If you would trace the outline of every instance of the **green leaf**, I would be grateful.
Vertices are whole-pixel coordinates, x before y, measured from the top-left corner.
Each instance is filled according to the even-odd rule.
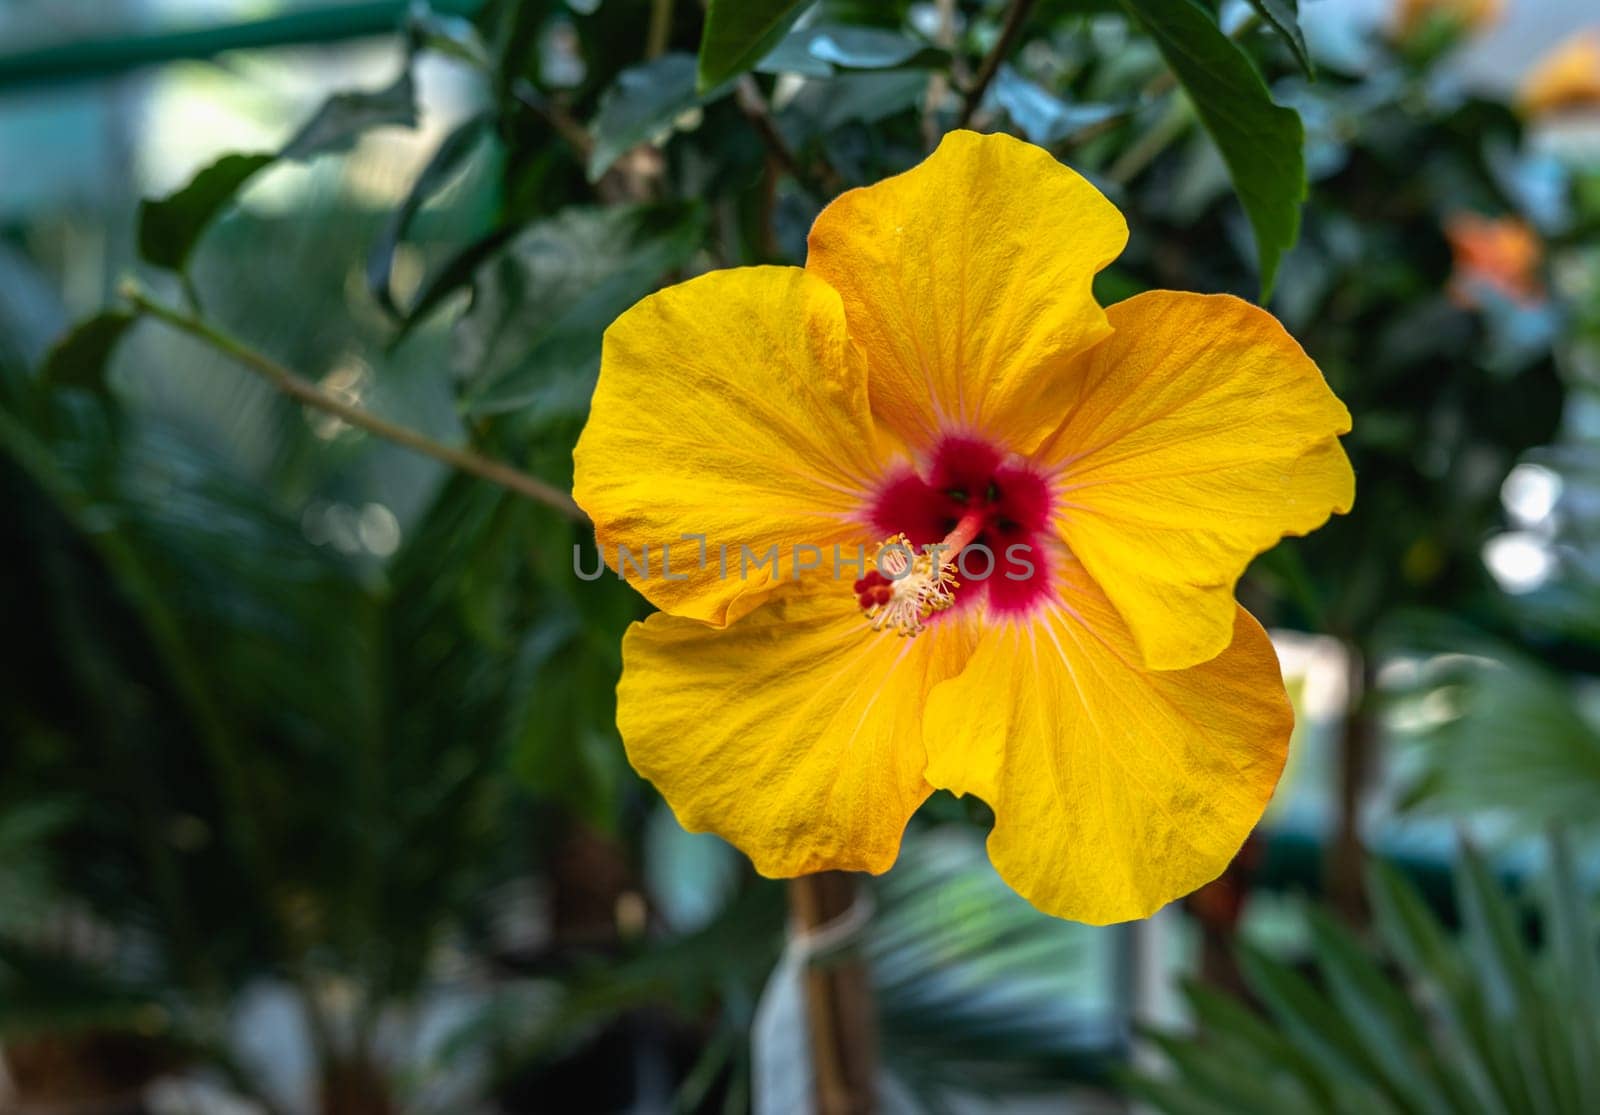
[[[12,1038],[44,1034],[61,1035],[97,1029],[162,1030],[169,1024],[169,1016],[150,991],[124,983],[86,961],[19,940],[0,938],[0,1037]]]
[[[1251,5],[1261,17],[1286,43],[1308,78],[1315,79],[1315,68],[1298,21],[1295,0],[1250,0]]]
[[[442,141],[411,187],[404,199],[391,215],[369,253],[367,265],[368,286],[381,306],[397,318],[403,316],[395,300],[391,282],[394,256],[412,221],[423,205],[457,177],[463,163],[479,146],[485,136],[491,134],[493,117],[491,113],[479,113],[461,123]]]
[[[1451,1105],[1434,1078],[1430,1061],[1426,1021],[1347,929],[1320,910],[1311,911],[1311,927],[1317,958],[1331,997],[1341,1013],[1353,1023],[1353,1029],[1371,1059],[1407,1108],[1436,1115],[1450,1115]]]
[[[348,152],[367,131],[384,126],[416,127],[418,119],[414,80],[408,67],[392,84],[381,89],[342,91],[330,96],[280,152],[282,158],[305,161],[320,155]]]
[[[495,65],[490,49],[472,22],[463,16],[433,10],[425,3],[413,5],[407,14],[406,32],[413,50],[428,50],[456,59],[487,73]]]
[[[797,73],[813,77],[830,77],[836,68],[872,70],[935,65],[947,60],[947,53],[899,31],[873,27],[859,27],[830,23],[810,25],[790,32],[754,66],[757,71],[767,73]]]
[[[1030,141],[1041,146],[1051,146],[1090,126],[1101,124],[1116,117],[1125,110],[1115,105],[1100,103],[1071,103],[1018,74],[1009,64],[1001,64],[990,93],[992,97]]]
[[[1541,1036],[1529,1031],[1539,1011],[1540,994],[1535,982],[1531,959],[1522,939],[1517,910],[1480,855],[1471,845],[1463,845],[1456,872],[1456,887],[1465,925],[1465,940],[1474,971],[1485,990],[1492,1023],[1497,1029],[1512,1021],[1493,1048],[1502,1054],[1502,1079],[1510,1083],[1516,1111],[1553,1112],[1556,1104],[1549,1091],[1556,1077],[1541,1048]]]
[[[1262,78],[1243,50],[1224,34],[1207,11],[1192,0],[1123,0],[1125,8],[1142,23],[1189,97],[1227,165],[1235,189],[1255,233],[1262,301],[1269,299],[1281,258],[1298,238],[1301,203],[1306,195],[1302,124],[1297,113],[1274,103]]]
[[[1482,1020],[1477,980],[1468,977],[1453,943],[1416,888],[1398,869],[1377,859],[1368,862],[1366,887],[1379,937],[1414,986],[1429,989],[1436,997],[1455,1054],[1453,1061],[1478,1105],[1489,1111],[1505,1110],[1493,1065],[1479,1053],[1491,1037]]]
[[[137,237],[140,257],[151,265],[178,272],[183,271],[196,245],[206,229],[252,177],[275,160],[273,154],[227,154],[199,172],[188,184],[164,198],[143,200],[139,208]]]
[[[684,265],[702,243],[705,213],[690,204],[569,209],[528,229],[479,272],[472,307],[456,328],[456,364],[464,380],[464,402],[469,413],[488,414],[519,411],[528,422],[578,417],[585,413],[599,364],[601,336],[617,315],[654,289],[666,274]]]
[[[698,56],[698,89],[708,91],[750,69],[778,43],[810,4],[812,0],[710,0]]]
[[[621,631],[586,632],[573,611],[556,611],[531,629],[517,655],[508,724],[513,772],[533,794],[565,805],[598,828],[609,829],[615,825],[616,803],[627,767],[615,728],[614,687],[617,667],[596,644],[615,644]]]
[[[384,125],[416,126],[417,116],[414,82],[408,67],[392,85],[373,91],[349,91],[333,94],[277,154],[228,154],[201,170],[188,184],[164,198],[143,200],[138,215],[138,245],[140,257],[151,265],[182,273],[203,233],[254,176],[279,158],[302,161],[321,155],[348,151],[367,130]]]
[[[1373,1079],[1374,1069],[1350,1021],[1331,1009],[1329,1003],[1302,975],[1255,947],[1242,947],[1238,954],[1240,970],[1252,991],[1258,996],[1287,1035],[1299,1045],[1322,1070],[1348,1087],[1361,1089],[1369,1103],[1368,1111],[1388,1110],[1389,1106]]]
[[[1588,827],[1600,813],[1600,737],[1582,708],[1569,679],[1504,643],[1424,614],[1412,619],[1411,630],[1402,629],[1408,642],[1423,650],[1468,649],[1475,656],[1436,670],[1403,698],[1408,705],[1447,699],[1463,713],[1404,734],[1419,761],[1415,792],[1420,805],[1436,811],[1466,813],[1489,810],[1511,817],[1531,830],[1554,822]]]
[[[45,385],[83,388],[98,393],[105,393],[109,362],[119,342],[136,319],[131,312],[107,310],[81,322],[51,348],[43,363],[40,375]]]
[[[1551,874],[1546,921],[1564,976],[1558,991],[1574,1005],[1566,1014],[1570,1023],[1563,1038],[1572,1050],[1571,1060],[1576,1072],[1577,1107],[1585,1111],[1600,1110],[1600,1066],[1593,1054],[1600,1046],[1600,1027],[1588,1006],[1600,1002],[1600,970],[1595,951],[1595,931],[1588,898],[1579,882],[1568,837],[1558,829],[1550,835]]]
[[[727,92],[727,88],[719,87],[702,95],[696,87],[696,60],[688,54],[672,53],[623,71],[603,96],[590,129],[594,142],[587,167],[588,180],[594,183],[626,152],[668,130],[677,116],[691,108],[709,103]]]

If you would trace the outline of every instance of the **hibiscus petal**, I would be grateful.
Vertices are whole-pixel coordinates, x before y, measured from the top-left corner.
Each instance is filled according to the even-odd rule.
[[[1126,300],[1107,311],[1116,333],[1078,360],[1068,375],[1078,393],[1061,428],[1038,456],[1039,464],[1060,470],[1055,514],[1058,530],[1133,629],[1144,663],[1159,669],[1183,668],[1207,660],[1227,647],[1234,631],[1234,586],[1250,560],[1286,535],[1307,533],[1354,503],[1354,475],[1336,436],[1349,431],[1351,418],[1302,349],[1268,313],[1236,298],[1157,291]]]
[[[1101,925],[1142,917],[1220,875],[1262,814],[1281,772],[1294,719],[1272,645],[1252,616],[1236,607],[1232,644],[1214,660],[1183,671],[1152,671],[1142,667],[1130,633],[1116,611],[1077,563],[1068,561],[1058,603],[1024,622],[989,629],[962,674],[934,690],[923,720],[930,783],[980,797],[992,805],[997,819],[987,845],[995,867],[1011,886],[1045,913]]]
[[[806,268],[832,285],[843,297],[851,333],[867,353],[873,411],[912,448],[928,448],[943,432],[977,433],[1024,454],[1039,443],[1063,411],[1064,385],[1054,373],[1061,363],[1108,333],[1106,318],[1090,290],[1094,275],[1122,251],[1128,232],[1120,213],[1089,183],[1040,149],[1007,136],[958,131],[948,134],[933,155],[907,173],[841,195],[822,212],[811,230]]]
[[[618,692],[618,724],[633,767],[658,788],[687,830],[715,832],[744,851],[763,875],[784,877],[825,869],[884,871],[895,861],[905,824],[931,791],[923,779],[922,706],[931,687],[959,671],[975,639],[968,625],[941,622],[914,639],[869,630],[847,585],[821,579],[809,585],[786,587],[738,623],[723,629],[659,613],[631,627],[623,642],[624,669]]]
[[[713,272],[658,292],[623,313],[605,334],[601,369],[587,424],[575,450],[574,499],[592,517],[605,558],[657,606],[671,613],[723,625],[756,607],[779,579],[794,579],[795,545],[818,547],[826,559],[834,542],[849,542],[843,553],[855,555],[870,482],[884,465],[867,402],[864,367],[847,337],[840,297],[826,284],[798,268],[759,267]],[[653,565],[643,574],[637,555],[648,545]],[[633,562],[618,561],[617,545],[628,546]],[[812,564],[819,556],[803,550],[798,562]],[[663,547],[669,547],[670,570],[663,569]],[[776,552],[778,569],[764,559]]]

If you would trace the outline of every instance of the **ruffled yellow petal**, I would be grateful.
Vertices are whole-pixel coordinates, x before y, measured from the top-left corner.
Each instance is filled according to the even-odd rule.
[[[1059,472],[1054,514],[1058,530],[1131,627],[1144,662],[1157,669],[1182,669],[1220,654],[1234,636],[1235,584],[1250,560],[1286,535],[1306,533],[1353,505],[1354,475],[1336,436],[1350,430],[1350,417],[1307,355],[1269,314],[1237,298],[1156,291],[1127,300],[1108,310],[1115,333],[1076,362],[1067,377],[1076,393],[1065,421],[1038,459]]]
[[[923,719],[932,785],[984,798],[997,817],[987,846],[1000,876],[1035,906],[1054,915],[1098,925],[1143,917],[1219,875],[1260,818],[1281,772],[1294,719],[1272,645],[1248,612],[1235,608],[1233,643],[1216,659],[1185,671],[1151,671],[1142,667],[1130,633],[1110,603],[1075,562],[1067,562],[1061,603],[1022,623],[988,630],[963,673],[935,689]]]
[[[883,464],[867,402],[864,367],[848,339],[840,297],[827,284],[797,268],[759,267],[713,272],[649,296],[618,318],[605,335],[600,375],[587,424],[575,450],[574,498],[592,519],[606,560],[663,611],[722,625],[758,606],[778,580],[793,580],[797,546],[815,546],[830,558],[832,543],[859,540],[858,520],[869,497],[866,486]],[[804,549],[797,564],[812,565],[819,555]],[[647,576],[638,557],[647,546],[651,562]],[[618,546],[628,546],[632,561],[618,561]]]
[[[1121,215],[1093,186],[1040,149],[1007,136],[958,131],[946,136],[933,156],[907,173],[841,195],[820,214],[810,233],[807,268],[842,294],[851,333],[867,353],[874,413],[914,449],[928,446],[941,432],[981,433],[1016,452],[1028,452],[1045,436],[1062,409],[1058,369],[1065,360],[1107,334],[1106,320],[1091,291],[1092,276],[1122,251],[1128,233]]]
[[[829,869],[883,872],[894,862],[906,822],[928,794],[921,731],[922,706],[931,687],[959,671],[975,638],[966,625],[942,622],[914,639],[868,629],[848,585],[824,580],[780,589],[765,605],[724,630],[660,613],[632,626],[623,642],[624,669],[618,692],[618,723],[630,761],[663,795],[687,830],[715,832],[744,851],[763,875],[782,877]]]

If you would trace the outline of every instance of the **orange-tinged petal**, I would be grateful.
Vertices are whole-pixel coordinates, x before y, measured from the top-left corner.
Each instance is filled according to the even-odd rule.
[[[1485,30],[1502,17],[1505,0],[1400,0],[1395,16],[1395,30],[1400,39],[1407,39],[1435,23],[1453,24],[1462,31],[1477,32]]]
[[[1445,221],[1445,233],[1455,259],[1450,289],[1452,299],[1462,306],[1480,305],[1484,287],[1506,298],[1526,304],[1535,302],[1543,295],[1538,272],[1544,251],[1539,236],[1527,222],[1515,217],[1483,217],[1471,212],[1460,212]]]
[[[1242,609],[1235,608],[1233,642],[1213,661],[1182,671],[1152,671],[1143,667],[1126,625],[1079,565],[1068,561],[1059,603],[1022,622],[988,630],[963,673],[934,690],[924,718],[928,780],[937,787],[978,795],[991,805],[997,818],[987,846],[995,867],[1013,888],[1046,913],[1101,925],[1143,917],[1220,875],[1259,819],[1281,773],[1294,718],[1273,648],[1260,626]]]
[[[867,402],[864,367],[848,340],[840,297],[826,284],[798,268],[760,267],[713,272],[653,294],[623,314],[605,334],[601,369],[587,424],[575,450],[574,498],[593,520],[604,557],[660,609],[721,626],[759,605],[779,579],[793,579],[795,545],[815,546],[831,557],[831,544],[844,541],[853,555],[869,479],[883,464]],[[653,564],[644,576],[636,556],[648,546]],[[618,563],[618,545],[627,546],[635,561]],[[764,559],[776,545],[778,578]],[[670,571],[663,569],[662,547],[670,547]],[[816,556],[807,550],[799,560],[810,565]]]
[[[1109,308],[1114,334],[1077,361],[1067,377],[1077,393],[1065,421],[1037,460],[1059,470],[1055,515],[1058,531],[1130,625],[1146,665],[1176,670],[1208,660],[1228,646],[1234,631],[1234,585],[1251,559],[1286,535],[1307,533],[1354,503],[1354,475],[1336,436],[1350,430],[1350,416],[1300,347],[1268,313],[1234,297],[1155,291]]]
[[[1525,78],[1519,91],[1518,100],[1523,110],[1530,115],[1543,115],[1571,109],[1600,107],[1600,28],[1590,28],[1565,39],[1537,62]]]
[[[941,622],[914,639],[869,630],[848,585],[821,578],[777,591],[766,604],[725,629],[659,613],[631,627],[623,642],[624,669],[618,691],[618,723],[630,761],[663,795],[686,829],[715,832],[744,851],[763,875],[785,877],[829,868],[883,872],[894,862],[908,818],[931,791],[923,777],[922,706],[931,687],[959,671],[974,640],[970,624]]]
[[[1062,409],[1058,366],[1107,333],[1105,316],[1090,291],[1094,274],[1121,252],[1128,233],[1121,215],[1093,186],[1039,148],[1007,136],[955,131],[920,166],[893,178],[842,194],[821,213],[811,231],[806,269],[830,283],[843,297],[851,334],[867,353],[873,411],[912,448],[927,448],[942,432],[978,433],[1024,454],[1045,436]]]

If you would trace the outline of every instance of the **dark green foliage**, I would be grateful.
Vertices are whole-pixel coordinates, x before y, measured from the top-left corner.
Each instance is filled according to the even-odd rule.
[[[1600,1007],[1592,897],[1576,880],[1565,841],[1553,838],[1545,877],[1538,949],[1525,938],[1526,910],[1493,876],[1481,855],[1469,847],[1462,851],[1456,882],[1457,902],[1463,913],[1462,936],[1454,939],[1401,873],[1383,863],[1372,864],[1367,887],[1376,922],[1370,942],[1325,914],[1313,914],[1310,974],[1253,948],[1241,954],[1242,972],[1265,1017],[1201,985],[1187,988],[1198,1034],[1153,1036],[1168,1062],[1166,1071],[1131,1078],[1131,1090],[1159,1110],[1179,1114],[1274,1109],[1313,1112],[1393,1111],[1448,1115],[1463,1111],[1581,1113],[1600,1103],[1600,1042],[1594,1023]]]
[[[527,229],[478,274],[473,304],[456,332],[456,359],[464,405],[475,414],[515,413],[519,422],[544,422],[583,417],[599,366],[601,333],[620,312],[657,287],[662,278],[685,264],[703,240],[704,211],[694,204],[570,209]]]
[[[45,385],[82,388],[97,392],[106,391],[109,364],[119,341],[136,320],[133,313],[117,310],[103,312],[81,323],[51,349],[39,374]]]

